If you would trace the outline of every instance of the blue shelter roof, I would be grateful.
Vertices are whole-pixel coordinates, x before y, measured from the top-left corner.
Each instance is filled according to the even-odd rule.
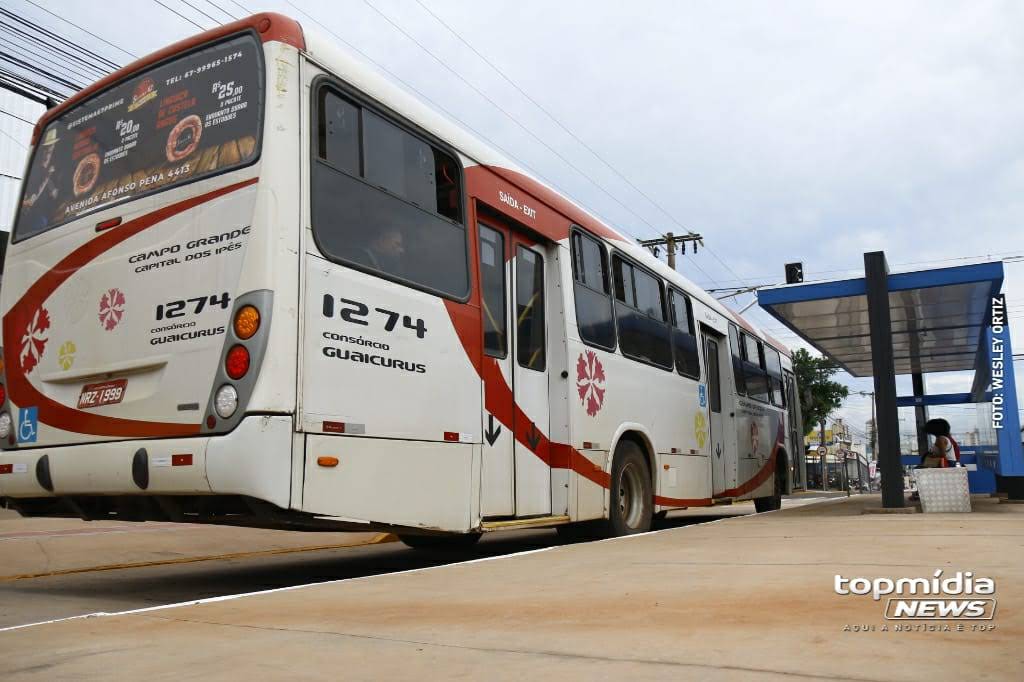
[[[896,374],[925,373],[987,368],[986,330],[991,316],[992,297],[1001,291],[1004,274],[1002,262],[988,262],[947,268],[889,274],[888,278],[891,327]],[[865,278],[840,280],[779,286],[758,290],[758,303],[770,314],[825,355],[833,359],[854,377],[872,376],[872,361]]]

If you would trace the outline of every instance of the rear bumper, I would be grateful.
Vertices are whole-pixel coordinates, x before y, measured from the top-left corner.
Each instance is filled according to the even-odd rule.
[[[14,499],[93,495],[243,495],[267,501],[281,508],[288,508],[290,499],[293,421],[291,416],[248,416],[229,434],[203,437],[123,441],[0,452],[0,496]]]

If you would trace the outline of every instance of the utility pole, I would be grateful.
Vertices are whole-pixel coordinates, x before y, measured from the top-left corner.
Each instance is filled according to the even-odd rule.
[[[698,246],[704,246],[702,235],[691,232],[686,235],[678,236],[671,232],[667,232],[664,236],[657,238],[645,240],[638,240],[639,244],[644,247],[650,249],[654,256],[658,258],[661,247],[665,247],[667,255],[667,261],[670,268],[675,270],[676,258],[676,246],[680,246],[681,254],[686,255],[686,242],[693,242],[693,253],[697,253]]]
[[[821,474],[821,483],[823,491],[827,491],[828,487],[827,476],[827,454],[825,434],[825,427],[826,423],[823,418],[820,422],[820,445],[819,454]]]

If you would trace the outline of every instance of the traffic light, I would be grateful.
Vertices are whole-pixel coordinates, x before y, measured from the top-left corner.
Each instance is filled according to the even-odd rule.
[[[802,262],[787,263],[785,266],[786,284],[790,284],[803,283],[803,267]]]

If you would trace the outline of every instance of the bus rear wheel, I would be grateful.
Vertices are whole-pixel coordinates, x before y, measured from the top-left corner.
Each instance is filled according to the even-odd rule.
[[[398,534],[398,538],[409,547],[416,549],[448,549],[452,550],[467,549],[474,546],[481,537],[481,533],[468,533],[466,534],[426,535],[416,535]]]
[[[621,536],[650,531],[653,513],[653,494],[651,476],[646,457],[640,447],[634,441],[621,441],[616,449],[613,461],[611,476],[609,518],[607,523],[609,536]]]
[[[755,509],[757,513],[762,513],[781,509],[782,490],[784,485],[783,480],[783,469],[779,468],[775,473],[773,478],[774,482],[773,494],[771,496],[754,499]]]

